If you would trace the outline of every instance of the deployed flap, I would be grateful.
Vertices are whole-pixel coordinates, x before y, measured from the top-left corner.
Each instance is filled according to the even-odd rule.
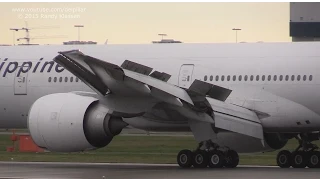
[[[217,112],[215,112],[214,115],[215,123],[215,127],[218,128],[223,129],[241,134],[242,134],[253,137],[263,140],[264,139],[263,134],[263,129],[262,125],[253,121],[248,121],[250,120],[243,119],[225,114]]]
[[[128,60],[125,60],[121,66],[124,70],[125,69],[136,72],[141,74],[148,75],[150,74],[153,69],[147,66],[142,65]]]
[[[207,95],[208,91],[209,92],[213,85],[202,81],[200,81],[196,79],[196,81],[195,79],[191,85],[188,90],[198,93],[200,95],[205,95],[203,96]]]
[[[167,73],[156,71],[153,72],[149,75],[152,77],[160,80],[166,82],[170,79],[171,75],[167,74]]]
[[[215,127],[218,128],[238,133],[246,135],[260,139],[263,139],[263,130],[260,119],[258,117],[256,113],[252,111],[245,108],[230,104],[216,100],[208,98],[207,98],[214,112],[214,115]]]
[[[232,90],[228,89],[215,85],[214,84],[208,93],[208,97],[209,95],[210,97],[221,101],[225,101],[228,97],[231,94]]]
[[[215,85],[198,80],[194,80],[194,81],[191,85],[188,90],[194,92],[195,92],[201,95],[207,95],[212,98],[215,99],[222,101],[225,101],[232,91],[233,90],[228,89]]]

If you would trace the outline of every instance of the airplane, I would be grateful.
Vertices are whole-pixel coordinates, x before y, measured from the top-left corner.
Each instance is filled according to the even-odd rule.
[[[138,129],[163,132],[191,132],[199,145],[193,150],[184,149],[177,154],[177,162],[181,168],[206,168],[238,167],[239,159],[238,153],[267,152],[283,148],[289,140],[295,138],[299,144],[295,151],[281,150],[276,157],[278,166],[284,168],[320,168],[320,157],[319,148],[312,142],[319,140],[320,120],[320,72],[318,68],[320,57],[320,42],[302,42],[300,43],[257,43],[171,44],[102,45],[74,45],[22,46],[0,47],[0,128],[28,128],[32,138],[39,147],[56,152],[76,152],[101,148],[106,146],[128,125]]]

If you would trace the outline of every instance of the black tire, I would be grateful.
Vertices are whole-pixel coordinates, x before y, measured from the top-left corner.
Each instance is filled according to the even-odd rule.
[[[308,160],[308,157],[306,152],[300,151],[295,151],[297,152],[292,153],[292,167],[297,168],[305,168],[307,164]]]
[[[320,152],[314,151],[310,151],[312,152],[307,152],[308,156],[307,159],[308,157],[307,162],[308,160],[307,165],[310,168],[318,168],[320,165]]]
[[[193,153],[193,161],[192,163],[195,168],[204,168],[208,166],[209,156],[207,151],[202,150],[198,150]]]
[[[214,168],[222,168],[225,164],[225,157],[221,151],[216,150],[216,151],[211,152],[209,158],[209,167]]]
[[[291,152],[290,152],[287,150],[283,150],[279,152],[277,156],[277,165],[282,168],[289,168],[291,165],[292,160],[292,156]]]
[[[237,152],[233,150],[228,150],[226,156],[225,167],[229,168],[233,168],[237,167],[237,166],[239,163],[239,156]]]
[[[190,168],[192,165],[193,153],[189,150],[182,150],[178,153],[177,158],[177,163],[178,163],[180,167],[185,168]]]

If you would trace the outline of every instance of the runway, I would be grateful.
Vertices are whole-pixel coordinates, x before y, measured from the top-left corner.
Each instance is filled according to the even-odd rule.
[[[270,179],[271,178],[284,178],[288,179],[297,178],[303,179],[308,178],[320,178],[320,169],[295,169],[291,168],[287,169],[283,169],[271,166],[242,166],[232,169],[222,168],[224,169],[212,169],[208,168],[202,169],[182,169],[173,164],[146,164],[124,163],[57,163],[9,162],[0,162],[0,178],[40,178],[44,179],[53,178],[94,178],[101,179],[99,178],[118,179],[118,178],[125,179],[140,178],[161,179],[165,178],[176,179],[190,179],[208,178],[212,179],[217,178],[264,178]]]

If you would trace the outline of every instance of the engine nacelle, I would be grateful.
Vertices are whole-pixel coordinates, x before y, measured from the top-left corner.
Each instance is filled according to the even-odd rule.
[[[92,97],[87,97],[78,95],[71,93],[58,93],[44,96],[35,101],[29,112],[28,121],[28,127],[31,135],[35,143],[40,147],[57,152],[76,152],[104,147],[110,143],[114,136],[119,134],[123,128],[128,125],[120,118],[111,116],[111,111],[104,105],[100,104],[98,100]]]

